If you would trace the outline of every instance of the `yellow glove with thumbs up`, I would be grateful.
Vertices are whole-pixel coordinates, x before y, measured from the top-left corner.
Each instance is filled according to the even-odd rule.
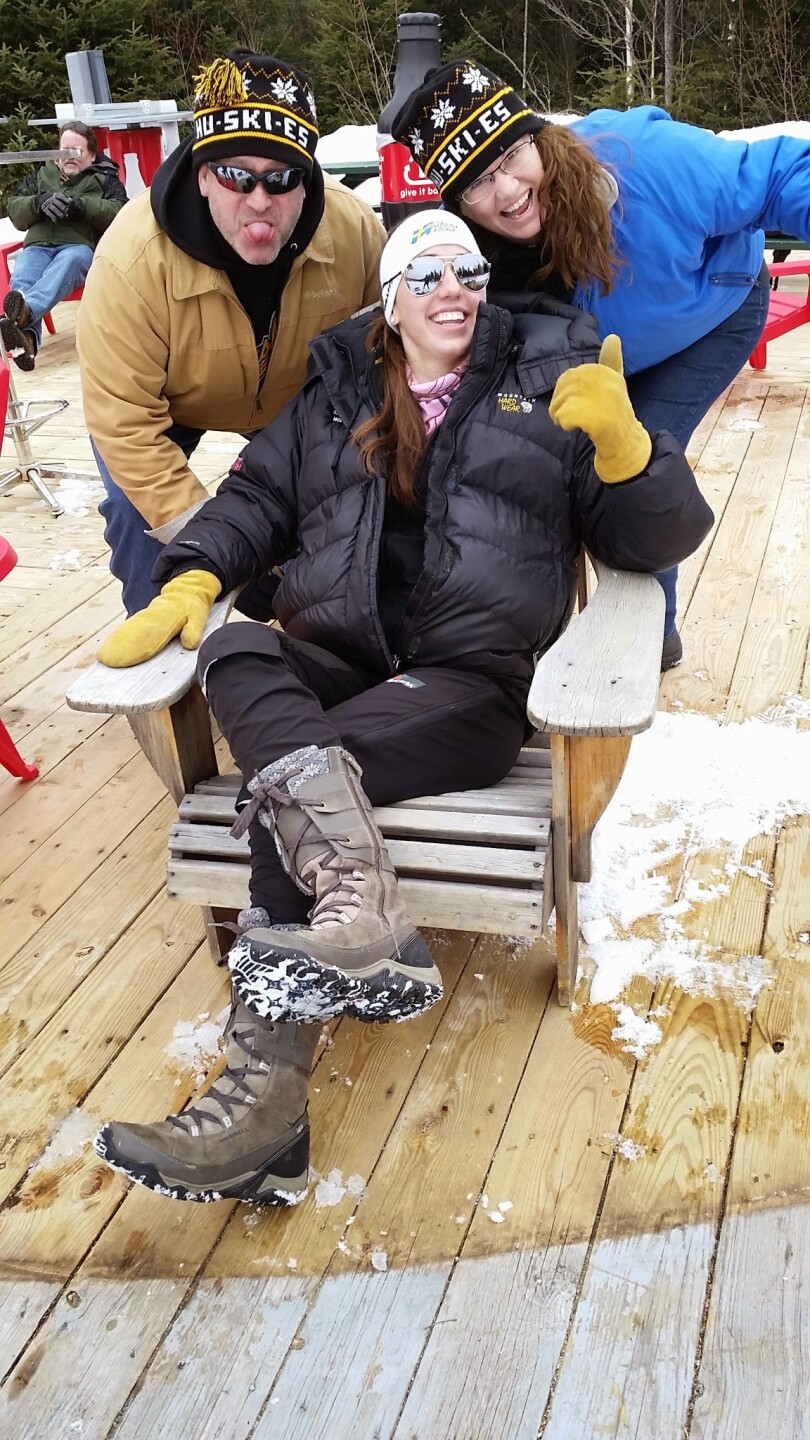
[[[209,571],[189,570],[169,581],[145,609],[131,616],[104,641],[97,654],[98,661],[110,668],[122,668],[137,665],[157,654],[179,633],[182,646],[195,650],[200,644],[211,607],[221,590],[221,583]]]
[[[634,414],[623,375],[621,341],[617,335],[608,335],[602,344],[598,364],[586,364],[567,370],[557,381],[549,408],[551,420],[565,430],[581,429],[592,439],[595,449],[594,463],[597,474],[606,485],[633,478],[646,468],[652,453],[652,439]]]

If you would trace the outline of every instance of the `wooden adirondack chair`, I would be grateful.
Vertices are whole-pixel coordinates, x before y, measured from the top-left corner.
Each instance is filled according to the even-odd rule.
[[[400,879],[412,919],[419,925],[538,938],[555,910],[559,1003],[568,1004],[575,988],[578,954],[577,884],[590,878],[591,833],[620,780],[633,735],[649,727],[656,710],[664,616],[663,592],[653,576],[615,571],[596,562],[596,592],[537,665],[528,705],[529,718],[540,734],[521,753],[512,773],[491,789],[418,798],[375,811]],[[218,774],[208,709],[194,679],[196,657],[176,642],[144,665],[116,672],[95,663],[74,684],[66,697],[74,709],[125,715],[149,761],[179,805],[179,816],[169,838],[168,893],[174,899],[201,905],[213,952],[218,960],[232,941],[232,933],[216,927],[249,903],[248,838],[236,842],[229,833],[241,777]],[[214,605],[206,634],[226,621],[231,598]]]

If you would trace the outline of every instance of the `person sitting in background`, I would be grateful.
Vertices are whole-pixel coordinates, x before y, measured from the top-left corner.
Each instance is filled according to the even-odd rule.
[[[157,653],[178,633],[185,647],[197,648],[215,597],[288,561],[275,599],[279,628],[229,623],[201,645],[197,676],[246,783],[235,833],[250,829],[252,903],[229,957],[233,988],[225,1071],[193,1108],[155,1124],[109,1123],[97,1138],[98,1153],[138,1182],[183,1200],[238,1198],[260,1204],[294,1204],[306,1190],[309,1158],[308,1079],[322,1019],[344,1014],[365,1022],[408,1019],[439,1000],[442,976],[409,918],[373,808],[421,795],[494,785],[511,770],[526,735],[526,704],[536,655],[554,642],[572,612],[581,547],[613,566],[647,572],[686,557],[709,531],[713,516],[676,441],[662,432],[653,442],[631,411],[615,336],[601,350],[592,318],[551,300],[546,312],[517,317],[484,303],[489,267],[465,222],[445,212],[427,211],[408,218],[387,241],[379,268],[384,310],[353,318],[311,342],[312,374],[300,395],[244,450],[218,491],[163,550],[154,573],[161,595],[106,640],[98,658],[112,667],[137,664]]]
[[[100,157],[95,133],[81,121],[71,120],[59,127],[59,147],[79,154],[48,161],[34,169],[8,201],[8,215],[18,230],[27,231],[22,251],[17,254],[11,288],[4,298],[0,332],[7,352],[21,370],[32,371],[40,344],[43,317],[60,301],[85,282],[97,242],[127,200],[126,191],[118,176],[118,165],[103,153]]]

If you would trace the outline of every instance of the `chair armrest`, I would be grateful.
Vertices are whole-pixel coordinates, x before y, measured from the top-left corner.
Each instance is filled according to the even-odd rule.
[[[589,603],[575,616],[563,634],[538,661],[527,704],[529,719],[538,731],[573,736],[616,736],[637,734],[649,727],[656,711],[660,670],[665,605],[662,587],[652,575],[615,570],[593,560],[599,583]]]
[[[178,701],[190,689],[195,679],[198,650],[185,650],[178,639],[173,639],[162,652],[142,664],[122,669],[114,669],[95,662],[76,680],[67,693],[67,704],[75,710],[114,714],[138,714],[165,709]],[[218,599],[212,607],[203,635],[204,640],[224,624],[236,598],[236,591]]]

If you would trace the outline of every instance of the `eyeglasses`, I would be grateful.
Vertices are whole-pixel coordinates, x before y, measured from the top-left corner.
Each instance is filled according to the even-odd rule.
[[[237,166],[221,165],[208,162],[207,167],[209,171],[223,188],[241,194],[250,194],[258,185],[262,185],[268,194],[273,195],[288,193],[296,189],[306,179],[306,170],[296,167],[259,174]]]
[[[485,290],[490,277],[491,267],[483,255],[466,253],[452,258],[446,258],[427,255],[415,258],[401,274],[410,292],[418,296],[425,296],[435,291],[442,282],[447,265],[451,267],[458,282],[472,292]]]
[[[513,174],[518,171],[522,162],[526,157],[525,153],[529,146],[534,145],[534,135],[523,140],[506,154],[500,163],[492,171],[479,177],[463,190],[460,197],[463,202],[471,206],[480,203],[494,186],[497,173],[502,170],[505,174]]]

